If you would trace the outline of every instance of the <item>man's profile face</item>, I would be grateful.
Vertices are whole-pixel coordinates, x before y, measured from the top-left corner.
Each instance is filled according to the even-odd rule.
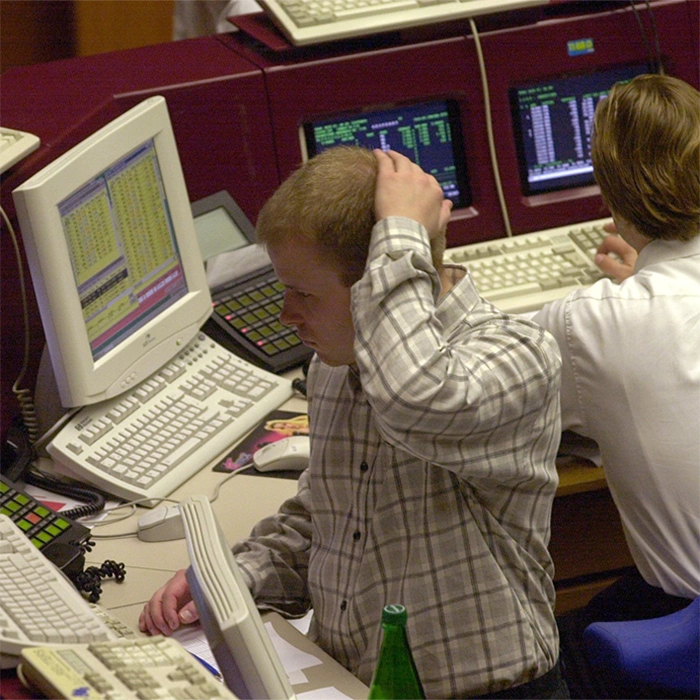
[[[355,335],[350,306],[350,288],[343,285],[336,269],[321,256],[316,244],[303,237],[298,237],[268,246],[267,250],[279,281],[285,286],[284,303],[280,319],[283,324],[294,327],[303,343],[315,351],[323,362],[332,366],[349,365],[355,362],[353,343]]]

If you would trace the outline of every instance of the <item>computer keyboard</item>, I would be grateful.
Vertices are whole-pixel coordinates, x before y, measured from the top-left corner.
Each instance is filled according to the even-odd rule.
[[[235,355],[201,332],[176,358],[131,391],[100,404],[85,407],[76,414],[46,448],[56,463],[57,471],[92,485],[114,496],[127,500],[148,499],[147,505],[154,505],[156,500],[167,496],[195,473],[220,456],[293,394],[291,381],[257,367]]]
[[[9,516],[0,514],[0,668],[17,666],[20,652],[27,647],[38,646],[54,643],[83,643],[115,639],[119,636],[97,615],[90,605],[70,582],[30,541]]]
[[[157,636],[130,640],[126,639],[108,642],[52,647],[48,646],[23,650],[18,675],[27,687],[39,690],[46,698],[113,698],[142,700],[164,698],[200,699],[225,698],[235,700],[236,696],[173,638]]]
[[[31,133],[15,129],[0,126],[0,174],[3,173],[13,165],[40,146],[40,138]]]
[[[479,292],[488,300],[506,312],[522,313],[539,310],[544,304],[564,297],[573,290],[588,286],[604,276],[593,260],[597,247],[607,234],[602,225],[612,222],[611,218],[593,221],[448,249],[445,254],[445,261],[466,264]]]
[[[146,635],[138,630],[133,629],[100,605],[93,603],[88,603],[90,608],[99,621],[103,623],[118,639],[132,639],[145,637]]]
[[[295,45],[307,45],[347,38],[357,37],[451,20],[501,12],[545,4],[551,0],[260,0],[261,5],[285,36]]]

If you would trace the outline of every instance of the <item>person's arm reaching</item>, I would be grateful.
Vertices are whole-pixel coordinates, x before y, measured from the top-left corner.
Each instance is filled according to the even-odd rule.
[[[615,224],[608,224],[603,228],[611,234],[603,240],[598,248],[594,261],[601,271],[616,281],[621,282],[633,274],[638,254],[636,250],[622,238],[616,234]]]
[[[299,481],[299,489],[296,495],[283,503],[276,514],[262,520],[253,528],[250,537],[236,543],[233,548],[234,556],[258,606],[292,615],[302,615],[309,606],[306,578],[307,561],[311,538],[310,514],[308,508],[310,500],[310,490],[307,474],[301,474]],[[139,627],[144,633],[169,635],[181,625],[195,622],[199,617],[195,607],[185,573],[182,568],[165,585],[156,591],[144,607],[139,619]]]
[[[162,587],[156,591],[150,600],[145,606],[139,618],[139,627],[141,631],[154,635],[162,634],[168,636],[182,624],[188,624],[197,620],[198,616],[185,575],[186,570],[182,569],[175,573],[173,577]]]

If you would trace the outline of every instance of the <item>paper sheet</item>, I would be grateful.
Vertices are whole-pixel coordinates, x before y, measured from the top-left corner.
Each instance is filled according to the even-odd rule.
[[[222,253],[208,260],[206,266],[207,281],[210,289],[215,292],[220,287],[231,281],[247,274],[252,271],[268,265],[272,262],[262,246],[254,244],[239,249]]]
[[[304,669],[319,665],[323,662],[315,656],[299,649],[285,640],[279,635],[270,622],[265,622],[265,627],[287,673],[291,684],[296,686],[308,682]],[[175,631],[172,636],[180,642],[186,649],[199,658],[218,672],[220,671],[202,628],[199,624],[187,627],[182,627]],[[350,700],[349,697],[334,687],[330,687],[296,694],[299,700]]]

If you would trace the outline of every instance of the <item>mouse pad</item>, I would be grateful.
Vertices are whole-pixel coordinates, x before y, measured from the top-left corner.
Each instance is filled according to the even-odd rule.
[[[262,447],[282,439],[295,435],[309,435],[308,414],[277,410],[268,414],[258,427],[239,443],[231,453],[219,463],[213,467],[213,471],[229,473],[251,463],[255,452]],[[245,473],[259,476],[298,479],[300,472],[292,470],[261,473],[254,468],[245,471]]]

